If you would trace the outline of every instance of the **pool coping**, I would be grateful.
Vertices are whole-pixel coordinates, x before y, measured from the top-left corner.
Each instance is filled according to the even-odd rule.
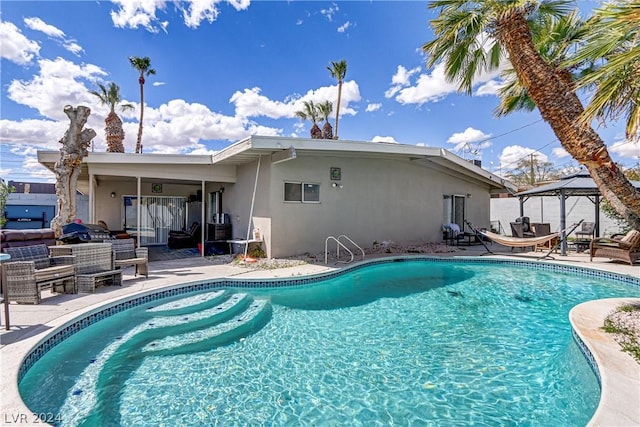
[[[617,308],[624,304],[635,303],[640,303],[640,298],[610,298],[584,302],[574,307],[569,314],[569,319],[574,332],[574,336],[587,360],[592,359],[598,370],[601,386],[600,402],[587,426],[623,426],[640,425],[640,364],[629,354],[620,350],[620,346],[610,333],[605,332],[602,328],[605,318]]]
[[[396,259],[427,259],[432,262],[447,262],[451,261],[524,265],[560,271],[573,271],[578,270],[595,277],[612,277],[640,285],[640,278],[633,275],[608,271],[606,269],[580,266],[567,262],[547,261],[543,263],[500,256],[494,257],[463,256],[445,257],[430,256],[423,254],[394,256],[371,259],[340,268],[326,268],[322,271],[307,271],[303,273],[293,274],[289,277],[250,275],[242,274],[213,277],[209,279],[187,281],[179,284],[169,283],[151,289],[147,288],[96,303],[81,310],[66,314],[40,326],[42,330],[34,335],[0,349],[0,358],[2,362],[1,379],[4,386],[0,419],[5,422],[23,425],[44,425],[26,406],[20,397],[18,386],[19,371],[29,353],[56,332],[90,313],[148,294],[201,282],[226,282],[230,281],[257,282],[291,279],[307,282],[324,279],[329,276],[378,262],[390,262]],[[636,363],[630,356],[620,350],[618,344],[610,337],[604,337],[604,351],[600,351],[600,345],[594,343],[592,334],[583,332],[596,330],[601,326],[604,318],[612,309],[596,319],[584,315],[582,309],[571,312],[570,319],[575,339],[580,344],[583,340],[586,345],[579,345],[588,362],[594,362],[601,381],[601,400],[589,425],[640,425],[640,414],[629,410],[628,399],[620,399],[622,392],[618,392],[618,380],[626,379],[624,389],[632,388],[640,389],[640,364],[628,366],[628,362],[622,365],[624,374],[620,374],[618,361],[613,364],[609,363],[610,353],[618,353]],[[576,307],[614,299],[585,302]],[[624,424],[612,424],[611,419],[618,420]],[[620,401],[625,401],[626,408],[621,406]],[[57,414],[44,414],[53,418]],[[634,396],[625,391],[624,396]],[[619,300],[629,301],[628,297]],[[579,327],[574,327],[574,320]]]

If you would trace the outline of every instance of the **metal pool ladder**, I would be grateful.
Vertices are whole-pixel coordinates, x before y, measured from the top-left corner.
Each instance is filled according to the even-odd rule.
[[[350,254],[350,261],[343,261],[337,260],[336,263],[349,263],[353,262],[354,258],[354,254],[344,243],[340,241],[341,239],[346,240],[358,249],[362,254],[363,261],[365,257],[365,251],[351,239],[343,234],[337,237],[331,236],[327,237],[325,241],[325,264],[329,263],[328,262],[328,244],[331,240],[336,242],[336,249],[337,257],[340,258],[340,249],[341,247],[345,250]]]

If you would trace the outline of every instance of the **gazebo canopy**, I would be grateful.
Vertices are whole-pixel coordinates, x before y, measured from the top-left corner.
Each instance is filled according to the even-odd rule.
[[[594,220],[595,224],[596,235],[599,235],[599,216],[600,192],[594,181],[587,171],[581,170],[582,171],[560,178],[558,181],[514,194],[520,198],[520,215],[524,217],[524,203],[530,196],[556,196],[560,198],[560,224],[562,229],[566,229],[566,220],[565,201],[567,197],[574,196],[585,196],[590,198],[595,206],[595,216]],[[562,255],[566,255],[566,240],[563,232],[563,239],[561,247],[561,251]],[[640,181],[631,181],[632,185],[640,190]]]
[[[517,193],[516,196],[551,196],[560,194],[562,191],[567,196],[593,196],[600,195],[599,189],[587,171],[580,171],[574,174],[568,175],[555,182],[521,192]],[[631,181],[633,186],[640,189],[640,181]]]

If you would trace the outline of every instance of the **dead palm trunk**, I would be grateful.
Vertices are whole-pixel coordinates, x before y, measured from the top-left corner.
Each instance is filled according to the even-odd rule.
[[[81,165],[84,157],[88,155],[88,148],[96,133],[92,128],[83,129],[91,112],[88,107],[82,106],[75,108],[69,105],[64,108],[65,113],[69,118],[71,123],[63,138],[59,141],[62,145],[60,152],[60,158],[53,167],[56,176],[57,214],[51,221],[51,226],[57,238],[62,234],[62,227],[76,219],[76,201],[77,181],[81,171]]]
[[[640,229],[640,193],[627,179],[611,158],[604,143],[596,132],[588,125],[583,125],[579,119],[584,109],[574,90],[570,78],[548,65],[538,53],[534,46],[527,21],[522,10],[517,10],[505,14],[497,20],[497,37],[507,50],[511,63],[521,82],[538,108],[544,120],[549,123],[560,143],[571,156],[586,167],[605,198],[611,203],[612,207],[624,217],[634,229]]]

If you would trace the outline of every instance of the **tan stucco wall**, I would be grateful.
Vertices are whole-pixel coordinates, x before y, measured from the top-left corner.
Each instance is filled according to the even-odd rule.
[[[268,250],[270,246],[270,209],[271,205],[270,188],[270,177],[271,173],[270,156],[264,156],[260,164],[260,173],[257,186],[253,212],[253,221],[249,224],[253,192],[258,161],[237,168],[236,184],[226,184],[223,196],[223,211],[230,214],[232,225],[232,234],[234,239],[246,239],[248,230],[252,234],[253,228],[258,228],[265,241],[263,247],[267,252],[267,256],[270,256]]]
[[[122,229],[124,222],[124,211],[123,196],[135,196],[137,193],[137,182],[129,180],[127,181],[120,181],[111,179],[102,181],[95,189],[95,222],[102,220],[106,222],[110,229],[115,230]],[[201,189],[201,185],[183,185],[167,183],[162,183],[162,193],[153,193],[151,188],[152,182],[141,182],[141,195],[146,196],[167,196],[188,197],[191,195],[196,195],[197,191]],[[111,199],[110,195],[112,192],[116,192],[116,197]]]
[[[344,234],[363,247],[371,247],[374,241],[393,241],[399,243],[418,241],[442,241],[441,227],[443,215],[443,194],[472,195],[467,201],[466,219],[482,226],[489,226],[489,190],[481,185],[433,170],[408,160],[358,159],[332,157],[300,157],[272,166],[263,159],[254,209],[254,226],[258,226],[264,238],[267,255],[273,257],[289,256],[306,252],[323,252],[326,237]],[[237,182],[230,191],[226,201],[234,226],[234,236],[245,237],[256,168],[256,163],[238,168]],[[284,181],[300,181],[320,184],[320,203],[285,203],[284,198]],[[343,187],[332,187],[330,167],[341,167],[342,180],[336,182]]]

